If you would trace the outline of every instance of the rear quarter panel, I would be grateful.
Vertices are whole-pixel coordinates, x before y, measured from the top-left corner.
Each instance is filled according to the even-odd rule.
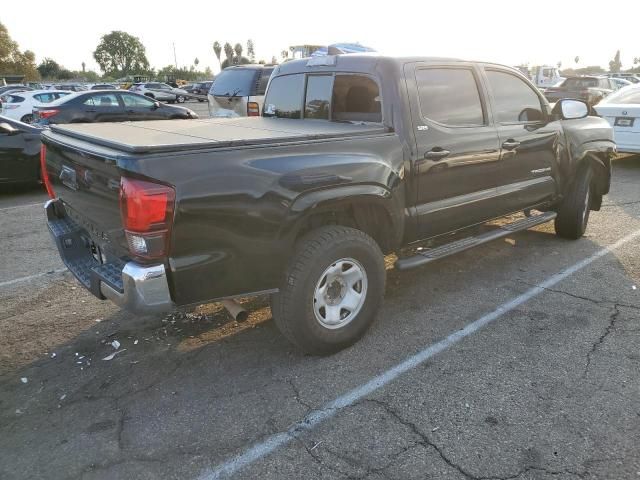
[[[305,142],[255,148],[222,149],[169,155],[143,156],[127,165],[128,170],[172,184],[176,190],[176,209],[168,263],[174,300],[180,305],[196,303],[212,299],[277,288],[283,267],[290,257],[297,233],[296,226],[305,215],[331,201],[340,201],[344,185],[356,185],[370,189],[373,195],[381,189],[391,198],[398,198],[403,166],[403,155],[399,140],[393,133],[373,136]]]

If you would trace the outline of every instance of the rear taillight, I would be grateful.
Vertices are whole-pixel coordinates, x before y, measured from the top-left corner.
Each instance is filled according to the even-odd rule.
[[[43,119],[47,119],[52,117],[58,114],[59,113],[59,109],[41,109],[36,111],[39,118]]]
[[[129,250],[133,256],[145,259],[151,259],[163,257],[168,253],[168,245],[173,219],[175,192],[173,188],[163,185],[141,180],[122,178],[120,186],[120,207],[122,219]]]
[[[257,102],[248,102],[247,105],[247,115],[251,117],[252,116],[259,116],[260,112],[259,105]]]
[[[46,190],[50,198],[53,199],[55,198],[55,194],[48,176],[48,173],[46,167],[46,145],[42,144],[40,151],[40,162],[41,178],[44,184]]]

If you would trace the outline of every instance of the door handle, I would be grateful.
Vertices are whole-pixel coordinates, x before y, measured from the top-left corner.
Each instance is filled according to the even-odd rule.
[[[429,151],[424,154],[424,158],[425,160],[429,160],[438,161],[443,159],[450,155],[450,151],[437,147],[435,147],[435,148]]]
[[[509,139],[503,143],[502,147],[507,150],[512,150],[516,148],[520,145],[520,142],[513,139]]]

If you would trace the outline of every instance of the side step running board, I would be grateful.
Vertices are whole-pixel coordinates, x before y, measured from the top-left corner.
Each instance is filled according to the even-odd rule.
[[[556,218],[557,212],[546,212],[541,214],[529,217],[507,224],[503,225],[496,229],[476,236],[467,237],[432,249],[425,250],[413,256],[399,259],[396,261],[395,266],[398,270],[406,270],[417,267],[483,244],[494,240],[508,236],[512,233],[528,229],[532,227],[545,223]]]

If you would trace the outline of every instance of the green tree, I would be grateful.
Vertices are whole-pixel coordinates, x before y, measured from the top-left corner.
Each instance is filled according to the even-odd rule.
[[[37,80],[41,78],[35,63],[35,54],[28,50],[22,52],[19,48],[18,44],[11,38],[6,27],[0,22],[0,74],[12,74],[25,75],[25,80]]]
[[[255,57],[256,59],[255,52],[255,46],[253,40],[249,39],[247,42],[247,55],[251,63],[255,63]]]
[[[197,68],[200,62],[198,58],[196,57],[194,60],[194,66],[197,71]]]
[[[144,46],[138,38],[122,31],[114,31],[103,36],[93,55],[100,68],[106,75],[123,76],[130,74],[143,72],[149,70],[149,64]]]
[[[41,77],[45,79],[53,79],[58,78],[58,75],[61,70],[60,65],[54,60],[50,58],[45,57],[38,66],[37,69]]]
[[[620,58],[620,50],[617,50],[614,59],[609,62],[610,72],[617,73],[621,72],[622,64]]]

